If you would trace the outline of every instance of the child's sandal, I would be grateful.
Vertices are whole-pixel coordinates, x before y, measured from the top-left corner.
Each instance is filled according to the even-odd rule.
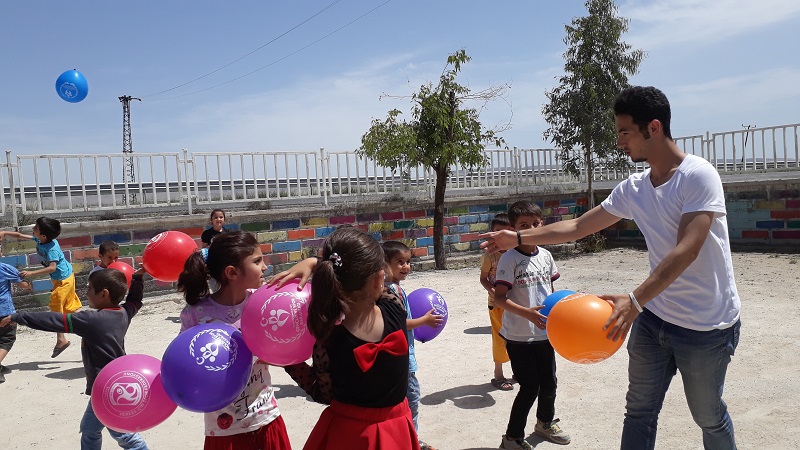
[[[493,386],[498,389],[505,391],[513,390],[513,386],[511,382],[507,379],[503,378],[502,379],[494,378],[491,381],[492,386]]]

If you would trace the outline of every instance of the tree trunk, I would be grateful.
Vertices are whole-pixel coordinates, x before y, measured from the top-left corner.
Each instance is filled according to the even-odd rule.
[[[444,202],[448,172],[448,168],[436,167],[436,182],[434,200],[434,222],[433,226],[434,232],[434,248],[435,270],[446,270],[446,259],[444,245],[443,234]]]
[[[591,145],[589,144],[584,146],[585,150],[584,156],[587,170],[587,185],[588,207],[589,210],[595,207],[594,197],[593,176],[593,169],[594,169],[592,156],[591,149]]]

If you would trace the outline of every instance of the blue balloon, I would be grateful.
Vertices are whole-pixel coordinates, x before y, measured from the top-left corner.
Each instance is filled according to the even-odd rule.
[[[170,344],[163,355],[161,366],[162,384],[168,396],[179,406],[192,412],[213,412],[230,404],[241,394],[250,378],[253,356],[245,344],[241,332],[229,324],[217,322],[212,322],[195,326],[178,335]]]
[[[78,71],[74,69],[63,72],[57,79],[55,86],[58,95],[64,100],[71,103],[76,103],[81,101],[88,95],[88,84],[86,78]]]
[[[545,307],[538,311],[541,315],[548,316],[551,310],[556,303],[562,299],[570,295],[576,294],[576,291],[566,290],[560,290],[554,292],[546,297],[545,301],[543,303]]]

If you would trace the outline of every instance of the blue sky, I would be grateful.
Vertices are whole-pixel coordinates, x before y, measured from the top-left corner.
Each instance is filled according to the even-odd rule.
[[[541,116],[546,91],[554,87],[563,67],[565,24],[586,13],[582,0],[509,0],[500,2],[471,0],[393,0],[330,36],[311,44],[382,4],[384,0],[296,1],[99,1],[74,2],[5,2],[0,17],[0,42],[4,83],[0,106],[0,149],[19,154],[120,153],[122,146],[122,108],[117,97],[125,94],[144,99],[131,105],[134,151],[139,152],[178,152],[182,147],[196,152],[353,150],[373,118],[382,118],[395,106],[410,115],[410,100],[380,96],[408,96],[428,81],[436,82],[448,54],[464,47],[473,60],[464,67],[460,81],[475,91],[494,85],[511,84],[505,98],[487,105],[480,118],[490,128],[511,121],[512,128],[502,133],[508,145],[522,148],[549,147],[541,136],[547,125]],[[658,86],[671,98],[674,136],[741,129],[743,125],[767,126],[800,122],[800,62],[795,48],[800,39],[800,2],[793,0],[699,0],[643,1],[619,1],[620,14],[632,19],[625,41],[648,53],[632,83]],[[60,72],[76,68],[89,80],[89,96],[75,105],[59,99],[54,86]],[[327,7],[325,11],[269,45],[263,45]],[[219,69],[199,81],[156,95]]]

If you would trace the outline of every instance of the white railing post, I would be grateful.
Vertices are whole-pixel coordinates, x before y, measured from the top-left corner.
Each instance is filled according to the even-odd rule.
[[[191,196],[192,197],[190,178],[189,171],[189,162],[188,149],[182,148],[185,179],[185,187],[187,202],[187,206],[188,214],[190,215],[193,213]],[[178,185],[179,189],[181,188],[180,171],[178,169]],[[167,190],[169,187],[167,184]]]
[[[8,174],[9,186],[10,198],[12,214],[12,224],[15,230],[18,230],[19,226],[16,197],[15,190],[16,190],[14,182],[13,170],[13,166],[11,162],[11,151],[7,149],[6,153],[6,157]],[[24,189],[24,185],[20,188]]]
[[[320,160],[321,173],[318,177],[318,187],[319,185],[319,178],[321,177],[323,182],[322,193],[324,206],[328,207],[328,188],[332,189],[332,181],[328,177],[327,159],[325,155],[325,151],[323,147],[319,148]]]

